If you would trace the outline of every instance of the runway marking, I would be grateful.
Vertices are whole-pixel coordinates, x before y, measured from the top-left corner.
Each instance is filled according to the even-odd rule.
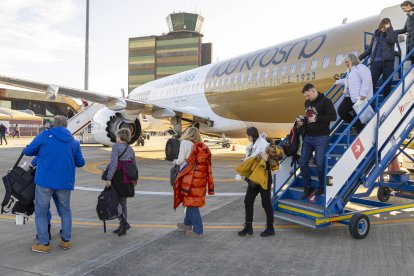
[[[176,224],[160,224],[138,223],[130,223],[131,228],[150,229],[177,229]],[[375,221],[371,221],[371,225],[390,225],[403,223],[414,222],[414,218],[402,218],[400,219],[385,220]],[[207,225],[202,226],[206,230],[215,230],[217,231],[222,230],[224,231],[229,230],[233,231],[240,230],[242,226],[240,225]],[[99,228],[103,226],[102,222],[98,221],[81,221],[73,220],[71,225],[90,227]],[[291,224],[280,224],[278,225],[274,225],[275,229],[283,230],[296,229],[312,229],[301,225]],[[12,215],[0,215],[0,220],[9,221],[15,221],[15,217]],[[341,228],[348,227],[347,225],[339,224],[334,224],[331,228]],[[52,225],[60,225],[60,220],[51,219]],[[252,225],[256,229],[265,229],[265,226],[261,225]],[[111,227],[115,227],[119,225],[118,223],[107,223],[107,226]],[[25,223],[34,224],[34,218]]]
[[[97,168],[100,167],[105,166],[107,165],[109,161],[100,161],[98,162],[88,163],[82,168],[83,170],[92,174],[100,175],[102,173],[102,169]],[[148,180],[165,181],[169,182],[171,178],[163,177],[144,176],[140,176],[140,180]],[[232,178],[227,178],[219,179],[221,178],[216,178],[213,180],[217,183],[235,183],[240,182]]]
[[[135,194],[140,195],[158,195],[169,196],[173,196],[173,192],[167,192],[149,191],[135,191]],[[75,190],[88,191],[99,192],[103,191],[103,188],[84,187],[80,186],[75,186]],[[238,196],[243,196],[246,194],[244,193],[234,193],[228,192],[230,193],[215,193],[214,197],[215,196],[221,197]]]

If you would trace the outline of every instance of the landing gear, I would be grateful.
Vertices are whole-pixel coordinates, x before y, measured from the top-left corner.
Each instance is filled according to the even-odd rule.
[[[226,142],[222,144],[222,148],[230,148],[231,144],[227,142]]]
[[[368,217],[364,214],[357,214],[359,213],[355,214],[351,217],[349,227],[349,231],[352,237],[356,239],[363,239],[368,235],[370,228],[370,222]]]
[[[144,137],[140,136],[137,141],[136,144],[136,146],[144,146],[145,144],[145,142]]]
[[[379,187],[377,193],[377,197],[379,201],[384,202],[388,201],[391,195],[391,189],[388,187]]]

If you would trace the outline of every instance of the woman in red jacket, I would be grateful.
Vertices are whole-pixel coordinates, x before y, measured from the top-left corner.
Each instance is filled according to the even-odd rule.
[[[211,153],[208,147],[202,142],[198,128],[193,127],[189,127],[182,138],[178,159],[174,160],[174,164],[180,165],[180,171],[175,181],[174,188],[174,210],[182,203],[184,207],[187,207],[185,217],[183,223],[177,223],[178,230],[186,231],[186,236],[201,238],[203,237],[203,226],[199,208],[205,205],[206,186],[208,185],[208,195],[214,195],[214,185],[212,176],[211,159]]]

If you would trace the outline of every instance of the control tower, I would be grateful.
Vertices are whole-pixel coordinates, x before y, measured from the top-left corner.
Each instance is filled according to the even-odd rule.
[[[201,32],[204,19],[201,15],[193,13],[180,12],[178,13],[173,13],[167,16],[168,33],[157,36],[157,35],[129,38],[129,45],[128,82],[129,92],[135,88],[147,82],[211,63],[212,55],[212,43],[202,43],[203,34]]]

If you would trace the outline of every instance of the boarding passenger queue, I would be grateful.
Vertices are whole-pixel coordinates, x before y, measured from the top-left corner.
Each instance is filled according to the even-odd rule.
[[[59,246],[66,250],[71,248],[72,222],[70,203],[71,192],[74,188],[75,176],[75,168],[85,165],[79,142],[75,140],[67,128],[67,119],[63,116],[55,116],[53,127],[40,133],[23,151],[26,156],[36,156],[32,163],[36,168],[35,180],[36,188],[34,203],[37,238],[37,243],[32,245],[32,252],[50,253],[50,198],[54,199],[61,221],[61,228]],[[387,17],[381,20],[368,49],[358,57],[353,53],[349,53],[344,56],[344,63],[348,70],[344,78],[337,80],[335,84],[344,86],[344,97],[338,109],[338,113],[341,119],[349,123],[358,115],[354,110],[354,105],[359,101],[368,101],[372,98],[375,86],[381,75],[384,81],[390,76],[394,68],[395,51],[394,46],[397,41],[397,35],[407,33],[407,53],[414,48],[414,17],[413,4],[409,1],[404,1],[401,5],[402,11],[407,14],[407,20],[403,29],[394,31],[391,22]],[[202,141],[199,130],[194,127],[189,127],[182,137],[178,158],[172,162],[179,167],[178,173],[174,180],[174,210],[181,205],[185,208],[185,215],[182,222],[177,222],[177,228],[191,238],[203,238],[205,234],[200,209],[206,205],[206,194],[214,196],[214,185],[212,163],[212,155],[209,149]],[[307,200],[311,194],[323,195],[325,187],[324,166],[323,157],[329,146],[330,123],[337,120],[337,114],[332,102],[312,84],[308,82],[301,91],[305,98],[304,115],[294,125],[303,129],[298,140],[300,144],[297,154],[299,166],[303,177],[304,192],[301,200]],[[273,211],[271,201],[272,179],[287,151],[277,146],[270,140],[266,140],[265,134],[259,134],[259,130],[254,126],[246,129],[246,135],[250,143],[246,146],[246,154],[239,166],[234,170],[246,181],[247,187],[244,202],[245,219],[243,229],[236,234],[241,237],[253,235],[253,208],[256,197],[260,194],[263,208],[266,214],[266,228],[259,236],[266,237],[275,235]],[[120,129],[116,135],[116,143],[112,146],[111,159],[106,171],[102,178],[105,182],[106,189],[115,189],[117,196],[119,226],[112,232],[123,237],[130,228],[127,218],[127,197],[134,197],[138,176],[138,168],[134,150],[127,144],[131,139],[130,129]],[[313,152],[318,174],[318,187],[313,187],[309,165]],[[361,132],[365,125],[358,119],[355,124],[354,134]],[[5,134],[6,128],[0,124],[0,143],[4,139],[7,145]],[[369,55],[371,56],[368,68],[359,61]],[[19,126],[15,125],[13,137],[20,135]],[[384,91],[385,98],[390,92],[391,88],[389,84]],[[68,119],[74,116],[74,111],[68,108]]]

